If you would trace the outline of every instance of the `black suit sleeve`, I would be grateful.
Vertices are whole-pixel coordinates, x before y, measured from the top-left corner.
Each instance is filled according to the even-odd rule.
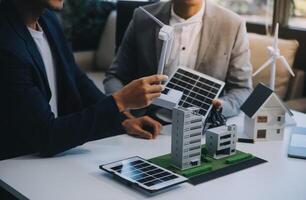
[[[106,95],[101,92],[96,86],[93,82],[93,81],[89,79],[87,75],[78,67],[80,66],[75,65],[76,71],[76,79],[75,77],[77,87],[81,97],[84,107],[87,107],[92,105],[96,103],[101,99],[106,98]]]
[[[0,51],[0,78],[1,88],[4,88],[7,101],[5,105],[9,111],[7,116],[9,125],[9,129],[6,134],[12,134],[16,135],[16,139],[18,139],[30,146],[36,151],[45,156],[50,156],[84,143],[92,139],[112,136],[111,131],[120,126],[122,120],[122,116],[119,112],[113,97],[100,96],[96,90],[97,95],[87,93],[86,98],[103,97],[94,104],[86,108],[79,112],[56,118],[51,111],[49,104],[46,98],[37,86],[32,66],[23,62],[16,56],[12,53]],[[79,77],[81,93],[85,94],[86,87],[92,87],[88,79],[83,75]]]

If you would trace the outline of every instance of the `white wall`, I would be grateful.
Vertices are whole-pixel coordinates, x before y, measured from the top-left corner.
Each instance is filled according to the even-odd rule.
[[[265,139],[257,139],[259,140],[281,140],[283,137],[283,132],[285,120],[285,111],[279,102],[275,95],[271,95],[267,101],[266,101],[262,107],[254,117],[255,126],[254,131],[255,137],[257,138],[257,131],[260,130],[267,130]],[[267,122],[265,123],[260,123],[256,120],[258,116],[267,116]],[[281,121],[278,121],[278,117],[281,117]]]

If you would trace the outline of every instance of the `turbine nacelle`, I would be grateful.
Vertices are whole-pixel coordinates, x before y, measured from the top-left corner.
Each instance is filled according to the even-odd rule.
[[[170,26],[166,25],[164,26],[160,29],[160,31],[158,37],[159,39],[164,41],[167,40],[171,40],[173,37],[174,32],[174,28]]]
[[[280,49],[274,49],[274,47],[273,46],[269,46],[268,48],[267,46],[268,53],[270,56],[271,57],[275,57],[276,58],[280,57],[281,53],[280,55]]]

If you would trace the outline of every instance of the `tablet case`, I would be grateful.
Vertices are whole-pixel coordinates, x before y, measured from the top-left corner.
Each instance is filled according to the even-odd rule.
[[[288,157],[290,157],[306,159],[306,127],[294,127],[291,132],[291,134],[288,146]]]

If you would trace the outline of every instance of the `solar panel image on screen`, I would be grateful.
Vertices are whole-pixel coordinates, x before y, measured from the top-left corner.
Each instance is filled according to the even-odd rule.
[[[212,100],[219,96],[225,84],[224,82],[209,76],[188,68],[180,67],[173,75],[166,85],[166,93],[169,89],[173,89],[181,91],[184,93],[179,105],[186,108],[189,107],[196,107],[200,108],[199,113],[205,117],[207,116],[209,112],[212,107]]]
[[[139,186],[147,190],[158,190],[186,181],[187,179],[170,171],[169,171],[151,163],[139,157],[134,157],[105,165],[100,166],[100,168],[119,176],[131,182],[135,183]]]

